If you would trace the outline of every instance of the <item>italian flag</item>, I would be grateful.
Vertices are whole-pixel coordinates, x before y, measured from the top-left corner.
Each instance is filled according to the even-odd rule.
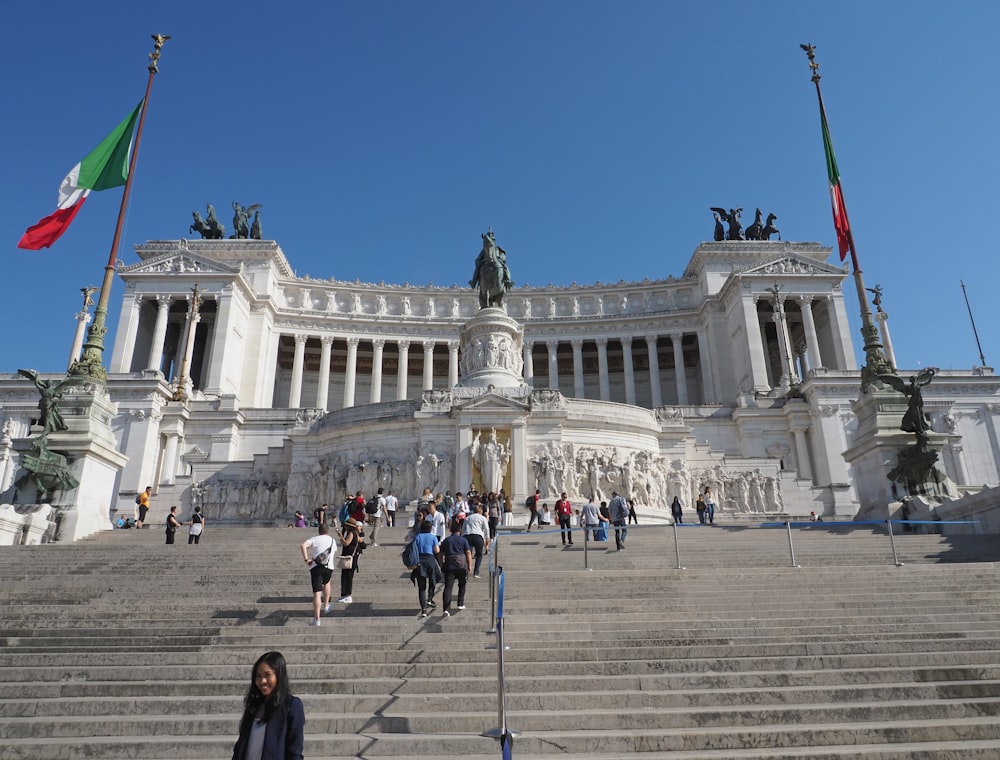
[[[853,251],[853,240],[846,208],[843,197],[841,182],[824,107],[820,96],[820,106],[824,146],[829,182],[834,223],[839,247],[840,260],[844,261],[849,250]]]
[[[71,169],[60,185],[57,210],[34,225],[28,228],[18,243],[19,248],[33,250],[49,247],[66,231],[92,190],[103,190],[124,185],[128,177],[128,162],[134,127],[143,104],[141,100],[133,111],[93,150]]]

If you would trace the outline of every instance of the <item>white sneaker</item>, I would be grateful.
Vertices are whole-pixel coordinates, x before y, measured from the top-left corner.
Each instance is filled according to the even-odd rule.
[[[332,604],[328,602],[325,606],[324,611],[325,614],[330,614],[330,613],[332,609]]]
[[[467,606],[463,605],[458,605],[457,608],[459,610],[465,610]]]
[[[337,603],[340,603],[349,604],[353,602],[352,596],[345,596],[337,600]]]
[[[443,613],[444,617],[448,617],[452,614],[448,611],[446,609]]]
[[[477,574],[476,573],[473,577],[477,579],[480,579],[481,577],[481,575]]]
[[[310,626],[319,627],[321,626],[321,622],[319,618],[315,618],[310,620],[309,624]]]

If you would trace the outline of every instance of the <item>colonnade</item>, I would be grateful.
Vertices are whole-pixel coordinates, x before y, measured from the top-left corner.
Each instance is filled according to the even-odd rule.
[[[285,333],[277,338],[274,360],[278,368],[284,367],[284,380],[277,371],[274,382],[282,387],[278,392],[263,393],[279,407],[349,408],[358,404],[410,398],[414,390],[450,389],[459,382],[459,341],[454,339],[364,338],[348,335]],[[685,333],[675,332],[664,336],[653,334],[636,337],[557,338],[525,339],[523,343],[524,380],[529,386],[559,389],[567,396],[658,407],[665,403],[683,405],[698,403],[707,395],[707,384],[692,396],[689,374],[703,372],[701,335],[690,335],[685,358]],[[421,373],[419,386],[411,388],[410,377],[412,369]],[[331,389],[332,368],[336,366],[340,375]],[[290,371],[287,363],[289,346],[293,346]],[[609,343],[613,348],[614,367],[609,356]],[[442,355],[442,348],[447,351],[446,371]],[[339,391],[337,398],[331,400],[331,390]],[[665,368],[669,375],[665,378],[660,368]],[[314,361],[319,342],[318,363]],[[282,342],[286,348],[282,362]]]

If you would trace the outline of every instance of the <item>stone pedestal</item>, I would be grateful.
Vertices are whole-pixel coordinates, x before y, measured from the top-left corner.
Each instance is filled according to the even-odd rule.
[[[109,530],[113,527],[110,517],[118,474],[129,459],[118,450],[110,425],[117,409],[102,386],[88,386],[80,389],[70,388],[58,404],[68,430],[49,433],[47,441],[48,450],[65,456],[72,476],[79,484],[73,488],[50,492],[40,500],[52,507],[57,528],[57,541],[72,542],[101,530]],[[21,469],[15,482],[18,492],[18,503],[31,504],[39,499],[30,477]],[[23,454],[31,449],[33,439],[43,431],[34,426],[31,438],[17,440],[13,446]]]
[[[908,407],[907,400],[897,392],[884,390],[872,390],[865,393],[853,404],[858,423],[853,444],[843,454],[851,472],[860,505],[858,519],[884,519],[888,517],[887,507],[890,503],[909,495],[903,485],[892,481],[889,474],[899,466],[901,452],[909,452],[916,444],[915,434],[900,431],[899,424]],[[939,480],[927,483],[926,491],[954,492],[954,486],[944,475],[940,460],[934,471]],[[927,450],[939,454],[943,449],[948,436],[930,432],[928,436]]]
[[[459,386],[485,388],[492,386],[496,388],[519,388],[524,385],[522,348],[523,344],[523,328],[501,308],[489,307],[482,309],[463,326],[461,333],[461,361]]]

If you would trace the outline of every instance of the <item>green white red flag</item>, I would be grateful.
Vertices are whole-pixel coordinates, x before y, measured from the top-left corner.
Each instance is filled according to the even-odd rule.
[[[28,229],[17,244],[19,248],[34,250],[49,247],[66,231],[92,190],[98,191],[125,185],[128,177],[129,156],[135,125],[143,104],[142,100],[133,111],[93,150],[71,169],[60,185],[57,210]]]
[[[839,171],[835,156],[822,98],[820,95],[820,106],[824,146],[830,190],[833,215],[840,256],[840,260],[844,261],[849,250],[854,253],[853,239],[846,208],[844,202]]]

